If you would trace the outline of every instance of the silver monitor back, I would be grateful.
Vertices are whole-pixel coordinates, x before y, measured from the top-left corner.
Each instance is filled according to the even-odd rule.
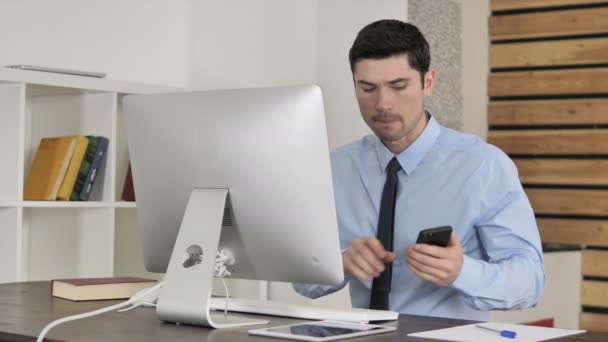
[[[137,204],[138,221],[141,231],[145,266],[151,272],[166,272],[168,264],[189,196],[194,188],[227,188],[232,209],[226,212],[219,247],[229,247],[236,255],[237,263],[232,269],[235,278],[323,284],[340,284],[343,277],[322,95],[317,86],[209,91],[186,93],[126,96],[122,106],[127,122],[128,140]]]

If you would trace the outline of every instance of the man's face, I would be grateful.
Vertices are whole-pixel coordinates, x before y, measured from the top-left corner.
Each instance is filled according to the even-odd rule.
[[[355,65],[353,75],[355,86],[355,92],[363,119],[372,130],[385,144],[402,145],[404,149],[415,140],[425,127],[423,98],[431,95],[434,75],[434,71],[426,72],[424,89],[422,85],[420,72],[410,67],[406,54],[382,59],[365,59],[358,61]]]

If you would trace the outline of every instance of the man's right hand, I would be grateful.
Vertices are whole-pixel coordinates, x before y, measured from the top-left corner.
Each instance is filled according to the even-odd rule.
[[[343,265],[345,274],[351,274],[362,280],[367,281],[375,277],[379,276],[381,272],[385,269],[385,264],[395,261],[396,254],[392,252],[386,251],[379,240],[374,237],[362,237],[353,240],[351,244],[343,254]]]

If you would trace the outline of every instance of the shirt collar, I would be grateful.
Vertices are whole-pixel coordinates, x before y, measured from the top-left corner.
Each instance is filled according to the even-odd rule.
[[[375,137],[375,147],[380,169],[383,174],[388,164],[393,157],[397,157],[403,171],[408,175],[410,175],[430,150],[439,136],[440,132],[440,126],[434,117],[428,112],[426,112],[429,118],[426,126],[420,135],[412,144],[399,154],[395,155],[383,144],[379,138]]]

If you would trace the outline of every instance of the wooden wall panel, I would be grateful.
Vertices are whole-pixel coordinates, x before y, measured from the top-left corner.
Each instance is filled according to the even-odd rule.
[[[599,307],[608,307],[608,282],[602,281],[598,281],[584,280],[581,285],[581,304],[590,306]]]
[[[608,1],[576,0],[491,0],[490,35],[492,42],[490,50],[490,75],[488,79],[488,93],[491,99],[488,106],[489,142],[496,145],[513,157],[526,192],[535,212],[541,238],[544,243],[573,244],[584,246],[608,247]],[[581,294],[581,305],[605,308],[607,312],[583,312],[580,317],[581,328],[596,331],[608,331],[608,280],[608,258],[608,249],[583,251],[582,270],[584,275],[592,278],[582,281]]]
[[[491,40],[497,40],[527,38],[580,35],[584,34],[603,33],[608,32],[608,20],[605,19],[608,15],[608,7],[579,9],[530,13],[510,15],[500,15],[490,17],[490,36]]]
[[[489,103],[488,108],[488,122],[490,126],[517,125],[571,125],[594,124],[608,124],[608,99],[568,99],[566,100],[539,100],[517,101],[494,101]]]
[[[518,169],[521,182],[525,184],[548,184],[571,185],[608,185],[608,160],[600,159],[513,159]]]
[[[542,241],[546,243],[576,244],[594,246],[608,245],[608,220],[574,219],[568,219],[538,218],[537,222],[541,236]],[[607,264],[604,266],[606,270],[606,275],[608,275],[608,252],[606,259]]]
[[[578,129],[574,130],[520,130],[490,131],[488,135],[488,142],[500,148],[508,154],[546,154],[550,155],[571,154],[591,155],[594,154],[608,154],[608,129]]]
[[[604,0],[546,0],[491,0],[491,11],[507,10],[518,9],[539,8],[553,6],[559,6],[580,4],[602,3],[606,1]]]
[[[608,315],[604,314],[583,312],[581,314],[580,325],[580,329],[588,330],[589,331],[608,332],[608,323],[607,319]]]
[[[559,95],[592,94],[608,94],[608,68],[593,68],[591,69],[551,70],[520,72],[506,72],[492,73],[489,78],[488,92],[491,97],[520,96]]]
[[[608,251],[587,250],[582,253],[582,271],[583,275],[587,276],[608,277]]]
[[[608,190],[567,189],[546,189],[526,188],[525,191],[529,199],[536,214],[554,214],[577,215],[585,215],[608,216]]]
[[[597,38],[595,39],[580,39],[549,41],[517,43],[501,44],[492,44],[490,50],[490,68],[519,67],[568,65],[595,64],[605,63],[608,55],[608,38]]]

